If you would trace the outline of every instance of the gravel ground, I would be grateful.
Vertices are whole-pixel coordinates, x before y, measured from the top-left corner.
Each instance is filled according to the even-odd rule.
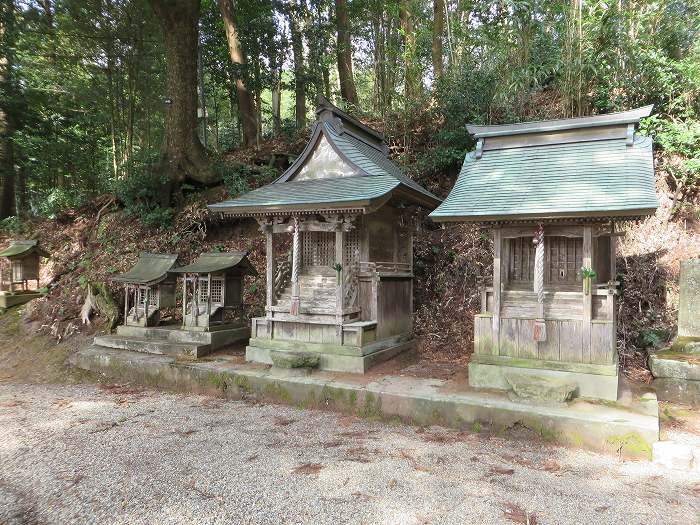
[[[329,523],[405,524],[526,523],[550,524],[583,523],[698,523],[700,519],[700,475],[664,470],[648,462],[623,461],[604,455],[472,433],[460,433],[439,428],[421,429],[368,422],[324,412],[196,396],[132,390],[127,387],[29,385],[9,382],[0,383],[0,524],[69,523],[134,524]]]

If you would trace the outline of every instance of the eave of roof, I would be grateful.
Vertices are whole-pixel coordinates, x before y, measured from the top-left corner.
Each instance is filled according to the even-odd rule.
[[[258,274],[247,258],[248,252],[217,252],[201,254],[196,261],[188,265],[172,269],[170,273],[193,273],[204,274],[220,272],[234,268],[239,267],[247,274],[256,275]]]
[[[22,256],[26,256],[32,253],[36,253],[43,257],[49,257],[49,254],[44,250],[38,246],[38,240],[11,240],[9,246],[0,252],[0,257],[14,258]]]
[[[133,284],[149,285],[156,284],[164,279],[175,264],[178,256],[173,254],[160,254],[141,252],[135,265],[127,272],[110,277],[111,281]]]
[[[499,125],[467,125],[467,130],[477,138],[482,138],[530,133],[550,132],[563,130],[604,126],[630,124],[636,124],[641,118],[648,117],[653,109],[653,104],[627,111],[592,116],[543,121],[538,121]]]

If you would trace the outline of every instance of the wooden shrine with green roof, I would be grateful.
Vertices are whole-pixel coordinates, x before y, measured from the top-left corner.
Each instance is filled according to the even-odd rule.
[[[39,246],[37,240],[12,240],[8,246],[0,252],[0,257],[7,261],[6,267],[0,269],[0,308],[7,308],[15,305],[23,304],[43,294],[39,291],[40,275],[39,275],[41,259],[50,257],[48,253]],[[36,289],[30,289],[30,281],[36,281]]]
[[[559,390],[563,400],[576,396],[617,400],[618,390],[618,358],[616,346],[616,317],[619,286],[616,276],[616,222],[638,219],[654,213],[657,206],[651,139],[637,134],[634,127],[651,112],[651,106],[630,111],[590,117],[494,126],[467,126],[477,140],[476,150],[467,154],[458,179],[446,200],[430,215],[437,222],[473,222],[490,231],[494,242],[493,276],[482,283],[480,312],[474,320],[474,351],[469,364],[470,386],[504,389],[526,397],[536,392]]]
[[[247,258],[248,252],[221,252],[202,254],[191,264],[174,269],[173,273],[181,275],[183,328],[195,330],[207,330],[239,327],[245,324],[243,320],[243,276],[258,274]],[[226,313],[234,313],[234,318],[227,317]]]
[[[266,237],[266,316],[252,319],[251,338],[246,354],[246,360],[285,366],[304,353],[322,369],[363,373],[372,365],[393,356],[412,345],[412,244],[413,214],[416,206],[433,210],[441,200],[404,175],[398,166],[387,158],[388,150],[382,135],[321,98],[309,142],[302,153],[278,180],[234,199],[210,205],[208,209],[224,218],[255,217]],[[280,248],[292,244],[288,251]]]
[[[155,326],[159,324],[161,316],[161,308],[175,307],[175,280],[169,273],[177,259],[177,255],[141,252],[135,265],[125,273],[113,276],[110,280],[123,284],[125,290],[124,313],[124,324],[132,326]]]

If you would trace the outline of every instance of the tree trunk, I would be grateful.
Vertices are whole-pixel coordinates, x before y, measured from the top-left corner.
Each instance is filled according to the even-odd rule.
[[[238,36],[239,32],[231,0],[218,0],[219,7],[223,18],[227,38],[230,57],[235,69],[235,81],[239,112],[243,126],[243,145],[248,146],[257,144],[258,118],[253,96],[248,88],[245,80],[246,76],[247,60]]]
[[[432,46],[432,56],[434,79],[436,81],[443,75],[443,38],[444,26],[445,4],[445,0],[433,0],[433,8],[434,14],[433,23]]]
[[[168,178],[169,182],[163,189],[161,205],[166,206],[170,205],[172,191],[178,187],[184,180],[190,180],[204,184],[212,184],[218,182],[219,178],[213,169],[198,136],[197,129],[197,64],[199,0],[150,0],[151,5],[162,26],[166,59],[166,100],[163,144],[161,150],[161,162],[160,169]]]
[[[0,10],[0,91],[5,94],[0,99],[0,179],[2,183],[2,190],[0,196],[0,219],[4,219],[15,214],[15,167],[13,135],[15,128],[14,117],[11,110],[11,96],[13,92],[12,67],[12,54],[14,31],[12,25],[14,14],[14,1],[5,2]]]
[[[297,2],[291,2],[290,9],[290,27],[294,65],[295,95],[295,112],[296,128],[301,129],[306,126],[306,83],[304,63],[302,30],[301,25],[301,5]]]
[[[357,93],[353,75],[352,57],[351,36],[349,30],[348,23],[347,0],[335,0],[337,35],[337,57],[338,69],[341,97],[347,102],[351,104],[356,105],[358,101]]]
[[[400,24],[403,35],[404,45],[403,53],[405,74],[404,83],[404,92],[406,104],[416,100],[418,92],[418,78],[415,58],[416,52],[416,36],[414,30],[413,17],[410,8],[410,0],[400,0],[399,8]]]

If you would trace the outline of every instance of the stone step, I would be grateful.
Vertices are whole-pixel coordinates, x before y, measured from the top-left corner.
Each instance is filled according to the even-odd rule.
[[[147,353],[182,357],[199,358],[209,353],[212,345],[197,343],[175,343],[167,340],[149,339],[144,339],[119,335],[113,336],[96,336],[93,343],[103,347]]]

